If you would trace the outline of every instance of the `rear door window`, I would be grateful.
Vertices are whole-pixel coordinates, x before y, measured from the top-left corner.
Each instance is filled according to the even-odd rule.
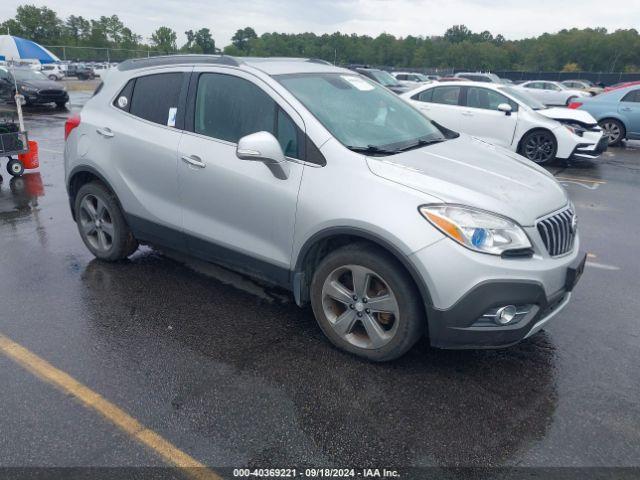
[[[457,86],[443,86],[441,87],[437,87],[433,89],[432,97],[430,101],[433,103],[445,104],[450,105],[459,105],[459,98],[461,90],[461,87]]]
[[[623,102],[631,102],[640,103],[640,90],[634,90],[629,92],[620,100]]]
[[[430,88],[418,93],[412,97],[412,99],[424,102],[430,102],[432,101],[433,93],[434,88]]]
[[[174,126],[178,107],[180,94],[185,74],[180,72],[155,74],[136,78],[133,88],[133,92],[129,101],[130,105],[128,110],[131,114],[141,118],[161,125]],[[115,102],[119,102],[120,95]]]

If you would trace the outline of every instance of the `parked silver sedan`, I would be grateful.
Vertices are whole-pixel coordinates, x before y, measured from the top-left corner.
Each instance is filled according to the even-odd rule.
[[[566,106],[574,100],[581,97],[587,97],[591,95],[583,90],[571,89],[559,82],[542,80],[527,81],[516,86],[516,88],[524,90],[531,96],[546,105],[553,106]]]

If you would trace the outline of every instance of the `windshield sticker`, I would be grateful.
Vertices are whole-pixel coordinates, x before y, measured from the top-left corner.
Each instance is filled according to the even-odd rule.
[[[167,122],[167,126],[171,127],[175,127],[176,121],[177,108],[176,107],[172,107],[169,109],[169,113]]]
[[[344,75],[340,77],[346,81],[354,87],[361,91],[369,91],[374,89],[374,86],[369,83],[361,78],[356,76],[348,75]]]

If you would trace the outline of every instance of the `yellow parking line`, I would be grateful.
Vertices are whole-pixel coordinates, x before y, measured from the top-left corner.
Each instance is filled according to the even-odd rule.
[[[608,182],[600,180],[595,180],[583,178],[569,177],[560,176],[556,176],[556,179],[561,180],[576,181],[581,182],[585,182],[599,184],[605,184]]]
[[[196,480],[220,480],[221,477],[182,451],[153,431],[147,428],[124,411],[84,385],[30,351],[0,333],[0,351],[8,357],[38,377],[52,384],[64,392],[73,396],[87,407],[96,411],[140,443],[151,449],[170,465],[183,469],[184,474]]]

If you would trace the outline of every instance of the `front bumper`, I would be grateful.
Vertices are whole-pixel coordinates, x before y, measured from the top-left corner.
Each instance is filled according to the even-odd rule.
[[[27,94],[23,93],[24,96],[27,103],[32,104],[40,104],[68,102],[69,100],[69,96],[67,92],[63,90],[63,93],[42,94],[40,93]]]
[[[607,150],[608,146],[608,138],[603,135],[600,139],[597,144],[578,144],[572,153],[571,158],[584,159],[594,159],[598,157]]]
[[[447,239],[415,253],[412,257],[424,279],[432,300],[427,307],[428,334],[432,346],[440,348],[494,348],[510,346],[536,333],[568,304],[572,291],[582,272],[586,255],[578,251],[579,246],[577,239],[572,252],[564,256],[557,258],[536,254],[531,258],[520,258],[506,259],[469,251]],[[491,319],[491,312],[508,305],[515,305],[519,311],[517,321],[501,326]]]

